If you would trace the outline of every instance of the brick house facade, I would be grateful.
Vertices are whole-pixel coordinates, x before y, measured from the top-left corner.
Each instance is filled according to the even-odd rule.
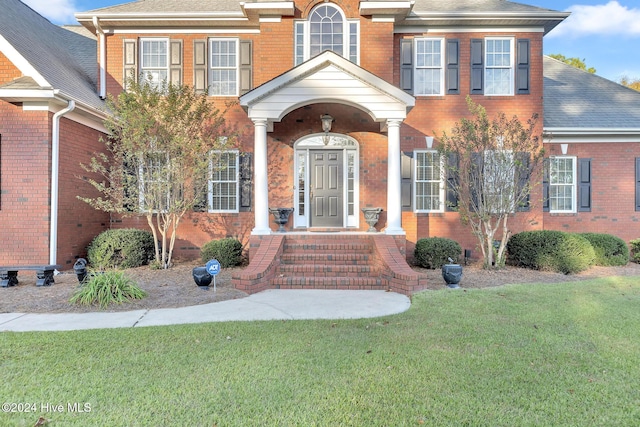
[[[286,229],[301,233],[318,231],[347,233],[367,231],[362,208],[383,208],[376,229],[394,240],[401,254],[410,258],[416,239],[432,236],[451,237],[465,248],[474,249],[477,240],[446,205],[443,178],[418,179],[417,172],[433,168],[438,136],[468,114],[466,95],[492,113],[502,111],[525,120],[535,113],[545,117],[539,128],[553,134],[545,143],[554,171],[561,166],[581,182],[543,182],[531,196],[531,210],[518,213],[510,223],[513,232],[531,229],[610,232],[628,240],[638,237],[640,130],[640,95],[598,77],[578,72],[543,55],[543,37],[569,14],[505,1],[372,1],[338,0],[327,2],[308,0],[261,2],[147,0],[76,14],[79,23],[93,35],[91,75],[72,76],[93,84],[94,99],[84,100],[81,120],[61,118],[60,203],[56,262],[67,264],[82,254],[89,237],[108,227],[146,227],[146,219],[109,217],[80,205],[72,195],[90,191],[78,178],[78,164],[100,145],[100,98],[123,91],[124,77],[130,72],[208,90],[212,104],[238,101],[225,118],[240,130],[240,144],[228,165],[235,173],[230,183],[213,182],[210,194],[205,211],[189,213],[178,230],[177,256],[196,257],[202,244],[219,237],[235,236],[248,243],[252,257],[277,228],[267,209],[277,207],[294,208]],[[15,251],[0,249],[0,262],[20,262],[32,257],[46,258],[49,220],[50,169],[52,112],[61,107],[50,102],[43,112],[27,111],[25,100],[10,96],[19,80],[29,75],[29,67],[11,67],[15,56],[0,56],[0,132],[2,136],[2,228],[12,230],[12,239],[21,243],[26,229],[36,229],[38,247]],[[625,99],[608,114],[619,114],[615,123],[607,119],[602,102],[592,114],[571,113],[594,101],[589,91]],[[37,22],[36,37],[63,30],[49,24],[19,2],[11,2],[15,20]],[[41,153],[39,174],[14,167],[35,151]],[[25,180],[37,184],[39,195],[29,196],[29,208],[17,187]],[[320,116],[332,116],[331,130],[323,130]],[[588,157],[588,177],[577,173]],[[16,44],[6,40],[0,55]],[[73,61],[87,62],[75,51]],[[32,147],[19,142],[26,137]],[[547,66],[554,74],[547,79]]]

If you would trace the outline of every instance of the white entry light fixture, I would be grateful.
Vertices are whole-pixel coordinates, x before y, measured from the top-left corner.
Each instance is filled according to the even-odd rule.
[[[426,145],[428,149],[432,149],[433,145],[434,137],[432,136],[425,136],[426,144]]]
[[[331,130],[332,127],[333,117],[328,114],[325,114],[320,117],[321,119],[322,125],[322,129],[325,134],[323,138],[323,141],[326,146],[329,142],[329,138],[328,134]]]

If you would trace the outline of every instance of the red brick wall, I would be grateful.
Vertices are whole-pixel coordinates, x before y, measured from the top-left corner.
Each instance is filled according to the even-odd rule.
[[[544,213],[544,228],[572,232],[592,232],[614,234],[626,241],[640,238],[640,212],[635,211],[635,158],[640,156],[640,140],[636,143],[573,143],[568,145],[567,155],[582,158],[591,158],[592,198],[592,207],[591,212],[580,212],[569,214]],[[548,155],[562,155],[560,144],[556,143],[546,144]]]
[[[21,76],[22,74],[7,58],[1,51],[0,54],[0,85],[11,81]]]
[[[0,101],[0,133],[1,137],[0,148],[0,224],[2,239],[0,247],[0,264],[22,264],[47,263],[49,259],[49,217],[51,137],[50,117],[47,111],[31,111],[23,112],[22,108]]]
[[[101,177],[89,174],[81,168],[80,163],[88,164],[91,158],[97,152],[104,152],[104,148],[100,140],[101,133],[62,116],[60,123],[60,154],[58,229],[57,263],[63,265],[63,268],[71,268],[78,257],[86,257],[86,248],[93,238],[103,231],[109,228],[110,214],[96,210],[86,203],[78,199],[77,196],[94,197],[99,195],[96,189],[87,182],[87,178],[100,179]]]

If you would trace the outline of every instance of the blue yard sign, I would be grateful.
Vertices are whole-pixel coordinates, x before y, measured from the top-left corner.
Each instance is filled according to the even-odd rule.
[[[221,268],[219,261],[215,259],[212,259],[206,263],[206,269],[208,273],[212,276],[213,276],[214,288],[214,293],[216,290],[216,275],[220,272]]]

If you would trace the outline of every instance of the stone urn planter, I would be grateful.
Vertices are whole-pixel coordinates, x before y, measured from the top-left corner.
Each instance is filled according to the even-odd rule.
[[[213,278],[208,272],[206,267],[195,267],[192,271],[193,278],[197,286],[201,288],[207,288],[210,284]]]
[[[383,209],[378,207],[374,208],[370,207],[366,207],[361,209],[364,215],[365,220],[369,227],[368,232],[377,232],[375,226],[379,220],[379,216],[382,210]]]
[[[448,287],[455,289],[460,288],[459,284],[461,280],[463,275],[462,266],[458,264],[453,263],[453,259],[449,258],[449,264],[442,265],[442,275]]]
[[[293,208],[282,208],[269,208],[270,213],[274,216],[274,222],[279,225],[278,232],[287,232],[283,225],[288,222],[290,214],[293,212]]]

